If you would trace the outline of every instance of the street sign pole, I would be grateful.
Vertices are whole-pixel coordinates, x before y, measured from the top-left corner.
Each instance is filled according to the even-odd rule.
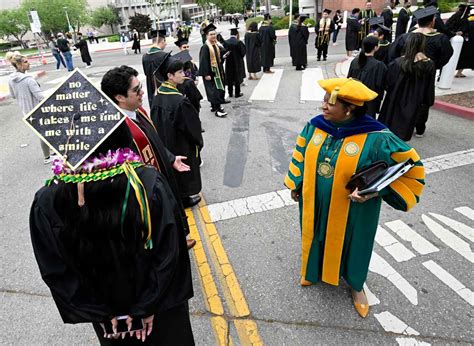
[[[34,10],[32,10],[28,13],[28,17],[30,24],[30,28],[33,33],[40,58],[42,65],[46,64],[46,61],[43,55],[43,50],[41,46],[40,47],[40,42],[38,37],[41,32],[41,23],[39,19],[38,12]]]

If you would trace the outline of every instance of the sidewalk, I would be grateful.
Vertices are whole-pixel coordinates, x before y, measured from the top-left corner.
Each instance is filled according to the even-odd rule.
[[[454,78],[450,89],[441,89],[437,87],[435,89],[435,97],[456,94],[474,91],[474,71],[465,69],[463,73],[466,75],[466,78]],[[474,110],[469,108],[446,102],[435,99],[434,108],[450,114],[463,117],[474,120]],[[339,78],[343,78],[347,76],[353,57],[339,62],[335,66],[335,73]]]

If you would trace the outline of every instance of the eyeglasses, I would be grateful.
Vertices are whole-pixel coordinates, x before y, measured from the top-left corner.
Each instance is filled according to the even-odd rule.
[[[140,82],[137,86],[132,89],[132,91],[136,93],[137,95],[138,96],[139,96],[142,90],[142,83]]]

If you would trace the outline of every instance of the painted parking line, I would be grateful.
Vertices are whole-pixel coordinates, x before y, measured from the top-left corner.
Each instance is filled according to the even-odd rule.
[[[453,276],[435,262],[430,260],[423,263],[423,267],[424,266],[433,274],[446,285],[450,288],[463,299],[468,302],[472,306],[474,306],[473,296],[473,292],[469,289]]]

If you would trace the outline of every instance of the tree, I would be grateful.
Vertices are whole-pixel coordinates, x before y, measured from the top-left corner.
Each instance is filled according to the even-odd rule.
[[[90,13],[90,24],[95,27],[99,28],[104,25],[109,25],[111,29],[112,33],[114,33],[114,26],[121,23],[121,20],[116,9],[110,6],[105,6],[97,8]]]
[[[224,13],[237,13],[235,12],[241,13],[244,9],[244,4],[243,0],[215,0],[214,2],[218,7],[224,11]]]
[[[196,4],[197,4],[203,8],[204,10],[205,19],[207,19],[207,10],[210,6],[211,2],[212,3],[216,4],[215,3],[219,1],[203,0],[196,0]]]
[[[84,22],[87,17],[87,13],[86,8],[87,4],[87,0],[23,0],[20,8],[25,14],[32,9],[36,10],[42,25],[42,30],[45,32],[56,33],[60,31],[69,31],[66,13],[67,13],[71,24],[75,30],[79,30],[80,24]]]
[[[26,13],[20,9],[14,9],[10,10],[4,10],[0,11],[0,36],[13,36],[17,41],[21,42],[22,46],[26,48],[26,46],[23,41],[23,37],[30,29],[29,21]]]
[[[149,16],[150,15],[144,15],[139,13],[135,13],[135,15],[130,17],[129,19],[130,19],[128,26],[132,29],[134,29],[141,33],[149,32],[152,26],[152,21]]]

